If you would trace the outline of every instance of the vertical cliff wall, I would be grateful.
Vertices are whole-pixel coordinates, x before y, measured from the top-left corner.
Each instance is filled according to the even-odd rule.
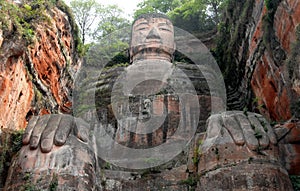
[[[71,13],[61,0],[54,3],[42,0],[34,1],[22,1],[22,4],[17,4],[12,1],[5,0],[0,2],[0,105],[0,178],[0,190],[4,185],[10,163],[13,156],[21,147],[21,131],[15,131],[24,129],[28,121],[32,115],[41,115],[49,113],[70,113],[72,105],[71,95],[73,87],[74,76],[80,66],[80,59],[78,55],[78,50],[80,46],[80,42],[77,37],[78,30],[76,27]]]
[[[29,118],[33,115],[39,115],[49,113],[69,113],[71,110],[72,102],[70,97],[73,85],[73,78],[80,64],[80,62],[77,52],[79,41],[76,37],[78,32],[71,13],[65,5],[60,1],[51,2],[40,0],[42,1],[22,1],[22,4],[17,4],[12,1],[5,1],[1,2],[0,11],[1,17],[0,21],[1,25],[0,30],[0,100],[1,104],[0,113],[0,127],[14,130],[19,129],[24,129]]]
[[[228,107],[231,109],[246,110],[250,110],[262,113],[268,118],[275,121],[284,121],[289,119],[293,116],[299,117],[299,98],[300,94],[299,73],[300,70],[299,55],[300,38],[299,28],[300,18],[300,2],[289,0],[266,1],[262,0],[248,0],[242,3],[235,1],[229,1],[228,8],[225,14],[224,22],[220,26],[220,34],[219,45],[216,50],[221,68],[224,72],[228,96]]]

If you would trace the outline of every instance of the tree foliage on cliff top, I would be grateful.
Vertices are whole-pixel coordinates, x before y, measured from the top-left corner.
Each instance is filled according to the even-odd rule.
[[[20,36],[25,39],[27,43],[31,43],[33,39],[35,34],[34,29],[35,31],[35,24],[42,21],[46,21],[47,17],[44,12],[51,3],[47,2],[44,0],[34,0],[32,1],[23,1],[22,4],[16,4],[11,2],[5,1],[1,1],[0,4],[1,9],[0,10],[0,16],[1,28],[4,32],[4,36],[10,36],[8,35],[16,36]]]
[[[116,39],[112,41],[109,40],[113,37],[110,35],[107,43],[101,45],[99,42],[106,38],[106,36],[121,28],[129,26],[129,21],[122,16],[123,12],[119,7],[115,5],[111,5],[105,6],[99,3],[94,0],[72,0],[70,3],[70,7],[73,13],[77,23],[79,27],[79,32],[80,38],[83,44],[82,46],[85,64],[93,65],[97,66],[99,62],[107,58],[103,58],[108,52],[111,49],[115,46],[128,46],[121,42]]]
[[[81,42],[79,37],[78,39],[78,28],[73,17],[72,11],[69,8],[62,0],[49,0],[51,1],[43,0],[23,0],[22,3],[17,4],[9,1],[0,1],[0,22],[1,26],[0,26],[3,31],[5,37],[15,36],[16,37],[21,36],[26,42],[28,44],[32,43],[35,36],[35,28],[37,23],[44,22],[51,22],[51,18],[47,16],[46,12],[56,6],[58,8],[67,14],[70,23],[72,28],[72,32],[74,36],[75,48],[80,49],[77,47],[81,47]]]
[[[129,21],[121,16],[122,11],[116,5],[104,6],[98,3],[94,0],[86,0],[82,1],[74,0],[71,3],[71,7],[79,25],[81,33],[81,38],[88,48],[85,57],[85,64],[96,66],[103,65],[111,56],[111,50],[125,50],[129,45],[125,43],[124,39],[114,39],[114,32],[120,29],[128,28],[130,25]],[[184,0],[169,0],[165,1],[161,0],[145,0],[138,4],[138,8],[134,14],[134,17],[144,13],[156,12],[165,13],[170,17],[174,25],[180,28],[188,31],[196,35],[216,28],[219,21],[219,16],[222,8],[223,9],[225,0],[194,0],[190,1]],[[86,38],[93,42],[91,45],[87,43]]]
[[[87,33],[88,32],[90,31],[92,26],[100,11],[101,7],[101,5],[94,0],[86,0],[82,1],[78,0],[74,0],[70,2],[71,8],[73,12],[80,29],[82,43],[85,44]]]
[[[56,6],[65,13],[67,14],[70,24],[72,28],[72,32],[75,46],[76,49],[79,54],[79,55],[83,56],[85,49],[81,40],[80,35],[80,31],[76,23],[76,21],[74,17],[73,11],[61,0],[53,0],[51,1],[56,1]]]
[[[216,27],[219,22],[220,11],[224,8],[225,0],[194,0],[190,1],[186,0],[166,0],[168,1],[160,0],[145,0],[138,4],[138,8],[134,14],[134,18],[136,18],[140,15],[146,13],[150,13],[155,12],[167,14],[172,20],[174,25],[178,27],[193,33],[198,33],[211,30]]]
[[[100,38],[107,35],[116,30],[129,25],[129,21],[122,16],[123,12],[117,5],[111,5],[105,6],[99,3],[94,0],[74,0],[70,2],[71,8],[73,12],[80,29],[81,37],[83,43],[87,45],[87,42],[96,42]]]

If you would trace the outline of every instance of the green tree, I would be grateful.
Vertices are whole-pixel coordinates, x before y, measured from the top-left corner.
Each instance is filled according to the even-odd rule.
[[[171,18],[178,22],[185,23],[190,23],[189,20],[194,21],[198,19],[198,22],[192,22],[197,25],[193,27],[199,28],[197,29],[199,30],[205,30],[213,28],[211,27],[216,27],[219,22],[219,18],[222,10],[224,6],[224,0],[193,0],[191,1],[185,1],[182,5],[171,11],[168,14]]]
[[[194,0],[192,1],[186,1],[182,3],[182,5],[167,13],[168,15],[172,20],[175,26],[178,26],[183,29],[193,33],[196,33],[200,31],[210,30],[212,28],[211,25],[212,25],[211,18],[207,15],[206,10],[207,12],[207,8],[206,4],[204,4],[202,0]]]
[[[10,35],[18,35],[22,36],[22,38],[26,40],[26,43],[32,43],[35,36],[35,31],[36,23],[40,22],[49,21],[48,15],[44,13],[49,7],[53,6],[53,4],[44,0],[24,0],[17,4],[12,1],[6,1],[0,0],[0,29],[4,31],[4,35],[12,34]],[[14,25],[13,26],[12,30],[9,28],[10,24]]]
[[[86,64],[97,65],[97,59],[103,60],[107,57],[106,55],[111,48],[120,47],[127,47],[127,45],[122,42],[118,40],[116,36],[110,35],[108,39],[103,40],[102,38],[115,31],[124,27],[129,26],[129,21],[122,16],[123,12],[117,5],[111,5],[105,6],[96,2],[95,0],[74,0],[70,2],[71,8],[74,14],[80,29],[82,43],[84,44],[83,49],[85,57]],[[101,39],[101,44],[98,43]],[[100,54],[103,57],[99,58]]]
[[[81,33],[81,38],[83,45],[84,43],[85,45],[87,36],[89,35],[88,32],[92,30],[92,28],[96,21],[96,19],[101,12],[102,8],[102,5],[98,3],[94,0],[74,0],[70,2],[71,9],[73,10],[75,17],[76,21],[77,20]]]
[[[141,14],[155,12],[164,13],[168,15],[172,20],[174,25],[193,33],[197,33],[210,30],[215,29],[219,22],[219,18],[222,10],[224,6],[223,5],[226,0],[166,0],[168,1],[160,0],[145,0],[138,4],[138,9],[135,11],[134,16],[135,18]]]
[[[213,21],[217,24],[219,23],[220,19],[221,10],[224,8],[225,3],[224,2],[226,1],[222,0],[200,0],[206,7],[208,11],[208,15],[211,17],[212,17]]]
[[[168,12],[173,10],[181,5],[185,0],[144,0],[144,1],[140,3],[136,6],[139,8],[135,11],[134,16],[135,18],[142,14],[149,13],[157,12],[162,13],[168,13]]]
[[[129,46],[130,32],[130,27],[124,27],[126,28],[119,29],[112,32],[98,39],[98,41],[92,44],[92,45],[89,49],[85,57],[85,63],[89,65],[89,66],[102,67],[106,66],[111,60],[113,58],[117,55],[121,53],[122,57],[127,57],[126,52]],[[120,63],[124,63],[124,59],[122,58]]]
[[[95,0],[72,0],[70,3],[72,9],[81,31],[81,39],[84,45],[87,40],[95,41],[100,38],[120,28],[124,27],[128,25],[129,21],[122,16],[123,12],[117,5],[111,5],[105,6],[96,2]]]
[[[99,39],[117,30],[122,28],[127,27],[130,25],[129,20],[125,18],[122,16],[123,12],[117,5],[110,5],[103,7],[101,11],[101,14],[99,14],[99,19],[98,17],[99,22],[97,23],[97,27],[93,34],[93,39]]]
[[[101,14],[98,15],[98,19],[97,26],[92,34],[93,42],[86,55],[85,60],[87,65],[94,66],[103,66],[107,64],[110,60],[112,58],[129,47],[129,36],[128,36],[130,29],[130,24],[129,20],[123,17],[123,13],[121,9],[116,5],[109,5],[107,6],[103,6],[101,10]]]

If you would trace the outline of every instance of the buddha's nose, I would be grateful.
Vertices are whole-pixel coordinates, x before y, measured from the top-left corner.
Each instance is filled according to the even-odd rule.
[[[158,33],[156,28],[153,28],[148,34],[146,38],[147,39],[161,39],[160,35],[158,34],[160,33]]]

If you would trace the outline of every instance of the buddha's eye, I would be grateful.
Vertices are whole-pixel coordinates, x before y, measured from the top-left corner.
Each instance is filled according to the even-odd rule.
[[[149,27],[148,23],[143,23],[139,24],[136,28],[137,31],[144,31],[148,29]]]
[[[141,27],[136,30],[141,31],[142,31],[147,29],[147,27]]]
[[[169,28],[165,27],[160,27],[159,30],[164,31],[172,32]]]

